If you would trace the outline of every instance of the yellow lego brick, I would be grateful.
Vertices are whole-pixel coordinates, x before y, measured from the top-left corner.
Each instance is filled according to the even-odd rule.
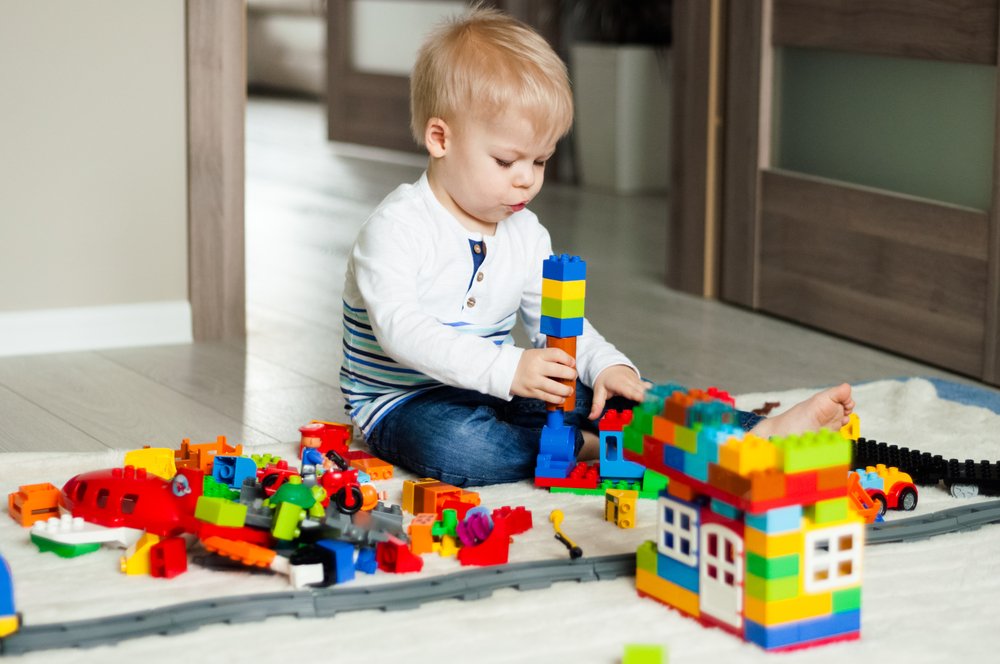
[[[542,295],[543,297],[567,300],[579,300],[585,298],[586,284],[586,280],[570,281],[561,281],[543,278],[542,285]]]
[[[148,532],[143,534],[137,542],[127,549],[126,553],[120,557],[120,567],[121,571],[129,575],[148,575],[150,572],[150,549],[160,541],[160,537],[154,534]]]
[[[770,626],[816,618],[831,614],[833,610],[832,591],[810,595],[802,595],[792,598],[773,601],[764,601],[754,597],[746,596],[744,603],[744,614],[747,619],[766,626]]]
[[[760,530],[747,526],[745,530],[745,547],[747,552],[756,554],[762,557],[769,558],[797,554],[801,554],[804,543],[802,531],[770,535]]]
[[[129,465],[144,469],[150,474],[169,480],[173,478],[177,473],[174,455],[174,450],[167,448],[144,448],[137,450],[132,450],[126,453],[123,465]]]
[[[755,471],[777,468],[781,467],[781,454],[779,449],[768,441],[752,434],[746,434],[742,439],[734,437],[729,439],[719,450],[719,464],[724,468],[744,477]]]
[[[857,440],[860,436],[860,422],[857,413],[851,413],[849,417],[849,422],[840,429],[839,433],[846,438],[850,440]]]
[[[684,426],[676,425],[674,429],[674,446],[681,449],[690,454],[697,454],[697,434],[694,430]]]
[[[698,595],[669,581],[642,569],[636,569],[636,588],[638,592],[652,597],[693,617],[700,617],[700,603]]]
[[[635,515],[638,492],[633,490],[607,489],[605,496],[606,500],[605,519],[614,523],[621,528],[633,528],[635,524]]]

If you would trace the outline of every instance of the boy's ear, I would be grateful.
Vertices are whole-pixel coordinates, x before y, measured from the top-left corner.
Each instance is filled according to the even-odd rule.
[[[432,117],[427,122],[425,129],[425,146],[431,157],[439,158],[444,156],[450,146],[451,134],[451,129],[447,123],[441,118],[437,117]]]

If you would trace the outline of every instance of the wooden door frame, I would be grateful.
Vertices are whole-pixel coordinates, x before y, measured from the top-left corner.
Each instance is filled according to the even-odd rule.
[[[244,204],[245,177],[246,37],[246,12],[244,0],[186,0],[187,143],[188,165],[188,277],[194,341],[244,338],[246,333],[245,225]]]
[[[770,43],[775,42],[800,46],[854,50],[871,53],[997,64],[1000,59],[1000,21],[995,4],[985,0],[970,0],[948,7],[925,5],[926,12],[900,16],[890,32],[863,17],[872,6],[864,0],[742,0],[725,2],[726,39],[717,47],[725,64],[721,75],[724,137],[714,154],[703,137],[716,118],[705,102],[711,78],[705,64],[711,40],[706,37],[708,18],[689,2],[675,3],[675,109],[679,114],[674,129],[674,197],[668,260],[668,286],[711,297],[710,276],[718,275],[718,295],[725,301],[755,309],[759,307],[760,227],[756,220],[761,201],[762,178],[758,168],[769,163],[769,123],[762,121],[770,116]],[[998,78],[995,128],[993,201],[988,214],[986,297],[981,369],[973,373],[986,382],[1000,383],[1000,110],[1000,74]],[[712,234],[711,227],[716,222],[704,203],[719,195],[713,191],[712,172],[705,163],[724,154],[721,172],[721,234]],[[768,14],[777,3],[785,20],[775,25],[773,38]],[[942,20],[958,26],[942,37]],[[838,28],[838,21],[851,21],[849,31]],[[795,29],[799,22],[809,22],[811,30]]]

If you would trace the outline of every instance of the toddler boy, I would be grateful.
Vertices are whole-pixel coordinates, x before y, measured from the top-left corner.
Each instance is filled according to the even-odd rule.
[[[421,48],[411,79],[411,127],[415,138],[429,153],[428,169],[416,183],[400,186],[380,204],[362,227],[349,259],[344,292],[344,357],[340,379],[350,412],[376,455],[418,473],[462,487],[532,478],[546,403],[561,403],[573,390],[558,380],[577,381],[575,410],[566,413],[565,422],[577,428],[577,451],[612,396],[639,402],[646,387],[633,363],[585,321],[575,359],[560,349],[546,349],[539,329],[543,262],[552,252],[549,234],[527,207],[543,185],[545,164],[573,122],[572,96],[565,66],[546,42],[530,28],[495,10],[479,8],[436,29]],[[854,406],[848,394],[830,397],[797,418],[839,420]],[[516,348],[510,333],[519,314],[534,349]],[[781,431],[777,418],[760,423],[772,434]]]

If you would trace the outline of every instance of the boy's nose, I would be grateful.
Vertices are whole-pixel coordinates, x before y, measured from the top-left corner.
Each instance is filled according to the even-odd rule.
[[[519,169],[515,172],[513,182],[514,185],[521,188],[529,188],[534,185],[535,178],[533,169]]]

